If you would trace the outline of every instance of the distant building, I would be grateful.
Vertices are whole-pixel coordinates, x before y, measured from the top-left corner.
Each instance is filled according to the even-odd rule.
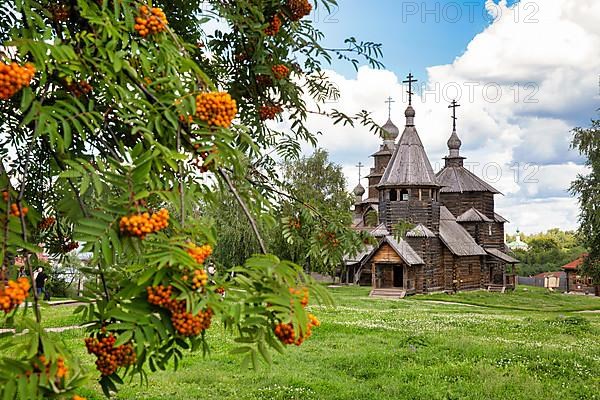
[[[522,241],[521,238],[520,232],[518,229],[516,232],[516,236],[515,241],[514,241],[507,243],[508,248],[511,250],[522,250],[527,251],[529,248],[528,244]]]
[[[566,275],[567,285],[567,292],[594,293],[595,287],[594,289],[592,278],[584,276],[580,272],[580,268],[583,263],[585,258],[587,255],[586,253],[579,258],[561,267],[561,269],[565,271]]]
[[[545,272],[536,275],[533,277],[536,281],[536,286],[544,287],[552,290],[559,289],[563,286],[566,279],[566,272]]]

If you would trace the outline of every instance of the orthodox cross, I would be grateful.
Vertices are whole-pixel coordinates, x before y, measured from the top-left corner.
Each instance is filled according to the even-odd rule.
[[[455,101],[457,100],[453,100],[451,104],[447,107],[453,109],[453,113],[452,117],[453,121],[453,129],[455,132],[456,128],[456,119],[457,121],[456,112],[456,108],[461,106]]]
[[[384,102],[388,104],[388,119],[391,119],[391,106],[395,101],[391,98],[393,97],[388,97],[388,99]]]
[[[361,179],[361,171],[364,166],[362,163],[363,162],[359,162],[356,166],[359,170],[359,183]]]
[[[407,93],[409,94],[409,105],[412,105],[412,95],[414,94],[412,91],[412,83],[414,83],[418,81],[419,80],[413,79],[414,77],[411,72],[410,74],[406,77],[409,79],[403,81],[403,83],[408,83],[409,87],[409,89]]]

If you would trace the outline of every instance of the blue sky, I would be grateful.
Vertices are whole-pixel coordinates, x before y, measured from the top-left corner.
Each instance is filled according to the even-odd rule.
[[[569,149],[572,127],[588,125],[591,118],[597,118],[600,105],[600,23],[600,1],[596,0],[466,0],[412,1],[375,0],[370,1],[338,0],[339,4],[331,16],[313,12],[317,27],[325,33],[324,46],[329,47],[341,46],[347,36],[383,44],[385,69],[376,71],[363,65],[357,73],[349,63],[335,60],[330,69],[330,76],[340,89],[341,98],[333,107],[349,114],[365,109],[372,112],[374,119],[383,124],[387,117],[386,98],[391,95],[395,100],[391,118],[402,130],[406,100],[401,82],[410,70],[434,95],[418,92],[414,103],[417,114],[416,125],[431,163],[439,166],[447,152],[446,141],[452,129],[447,105],[453,98],[446,90],[458,85],[461,92],[458,133],[464,143],[460,153],[476,166],[471,170],[505,194],[496,198],[497,210],[513,223],[506,227],[509,233],[519,228],[528,233],[543,231],[555,227],[574,229],[577,225],[578,203],[567,191],[576,174],[587,173],[580,156]],[[358,172],[355,166],[359,161],[370,167],[372,160],[368,157],[380,146],[380,140],[364,129],[333,126],[325,119],[310,117],[309,128],[323,133],[318,145],[329,151],[332,160],[343,166],[350,188],[357,184]],[[492,100],[487,91],[499,89],[502,96]],[[476,85],[474,97],[466,94],[472,84]]]
[[[412,71],[421,82],[426,78],[425,68],[429,66],[450,63],[458,56],[463,53],[468,43],[492,21],[485,8],[483,0],[459,1],[454,0],[422,1],[377,0],[368,2],[356,0],[338,0],[338,5],[330,16],[326,16],[324,10],[313,13],[312,18],[326,35],[325,45],[333,47],[338,46],[346,38],[353,36],[360,40],[383,43],[384,56],[383,61],[387,69],[394,71]],[[354,67],[345,62],[335,60],[334,69],[349,78],[355,75]]]

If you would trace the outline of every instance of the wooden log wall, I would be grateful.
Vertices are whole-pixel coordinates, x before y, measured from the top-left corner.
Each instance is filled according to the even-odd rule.
[[[386,200],[382,201],[382,194],[380,194],[380,201],[379,206],[380,220],[385,223],[387,229],[391,231],[394,225],[401,220],[407,221],[415,224],[423,224],[434,232],[439,232],[440,203],[432,200],[426,200],[410,199],[407,201],[392,201]]]
[[[494,218],[494,197],[492,193],[486,192],[475,192],[453,193],[441,193],[440,194],[440,200],[443,205],[446,206],[456,218],[471,208],[475,208],[484,214],[489,218],[493,220]]]

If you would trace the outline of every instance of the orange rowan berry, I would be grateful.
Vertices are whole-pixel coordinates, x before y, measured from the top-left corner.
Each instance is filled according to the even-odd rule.
[[[199,269],[194,271],[194,275],[192,279],[192,288],[196,290],[197,290],[205,286],[208,282],[208,275],[204,269]]]
[[[93,354],[97,357],[96,366],[103,376],[112,375],[120,367],[132,365],[136,362],[136,356],[132,344],[128,343],[115,347],[116,337],[112,333],[107,336],[102,334],[99,338],[89,337],[85,339],[85,343],[88,353]]]
[[[28,278],[22,277],[17,279],[17,281],[10,280],[5,284],[0,282],[0,309],[6,313],[10,312],[20,304],[24,302],[27,297],[29,290],[31,286]]]
[[[67,84],[67,88],[73,95],[77,97],[81,97],[82,95],[86,95],[91,92],[93,88],[88,82],[84,80],[80,80],[79,82],[74,82],[70,84]]]
[[[43,218],[38,224],[38,229],[42,231],[45,230],[49,229],[55,222],[55,218],[53,217],[45,217],[47,218]]]
[[[282,112],[283,112],[283,108],[279,106],[275,105],[264,105],[260,107],[259,112],[260,119],[264,121],[264,120],[275,119],[276,116]]]
[[[169,285],[166,287],[162,285],[159,285],[154,287],[150,287],[150,286],[146,288],[148,297],[147,298],[149,303],[163,308],[170,309],[172,305],[175,300],[171,299],[173,292],[173,287]]]
[[[196,98],[196,114],[198,118],[206,123],[210,126],[217,126],[226,128],[230,127],[233,120],[237,112],[237,105],[235,100],[231,98],[230,94],[225,92],[210,92],[208,93],[201,93]]]
[[[282,64],[280,64],[272,66],[271,70],[276,79],[281,80],[279,79],[284,79],[288,77],[290,73],[290,71],[288,67]]]
[[[140,36],[145,37],[148,35],[155,34],[166,31],[166,27],[168,23],[166,16],[162,10],[162,9],[155,7],[150,9],[144,5],[140,7],[138,17],[135,18],[135,23],[134,28]]]
[[[64,22],[68,20],[70,15],[70,9],[68,5],[60,3],[61,4],[54,4],[49,7],[49,9],[53,16],[54,21],[59,22]]]
[[[0,100],[7,100],[24,87],[29,86],[32,79],[35,74],[35,68],[33,64],[27,63],[21,67],[15,62],[9,63],[11,64],[0,63]]]
[[[21,207],[21,210],[19,210],[19,208],[17,204],[16,203],[12,203],[10,207],[11,211],[10,212],[11,215],[17,217],[26,216],[28,212],[28,207]]]
[[[301,305],[304,307],[308,306],[309,300],[309,293],[308,288],[304,287],[300,289],[290,288],[289,287],[289,292],[293,297],[291,301],[293,306],[294,299],[296,298],[300,298]]]
[[[168,227],[169,215],[168,210],[163,208],[156,213],[151,214],[147,212],[134,214],[129,216],[122,217],[119,224],[121,233],[131,236],[136,236],[143,240],[146,235],[157,232]]]
[[[187,252],[198,264],[204,264],[205,260],[212,254],[213,248],[209,244],[205,244],[201,246],[197,246],[195,243],[190,243]]]
[[[8,201],[10,196],[8,191],[3,191],[2,194],[2,198],[4,202],[7,202]]]
[[[87,398],[79,396],[80,395],[73,395],[72,400],[87,400]]]
[[[290,17],[292,21],[298,21],[304,17],[310,14],[312,10],[312,6],[308,0],[287,0],[287,5],[290,11],[291,16]]]
[[[273,36],[277,35],[280,30],[282,23],[280,18],[278,14],[274,15],[269,24],[269,26],[264,29],[264,33],[268,36]]]

